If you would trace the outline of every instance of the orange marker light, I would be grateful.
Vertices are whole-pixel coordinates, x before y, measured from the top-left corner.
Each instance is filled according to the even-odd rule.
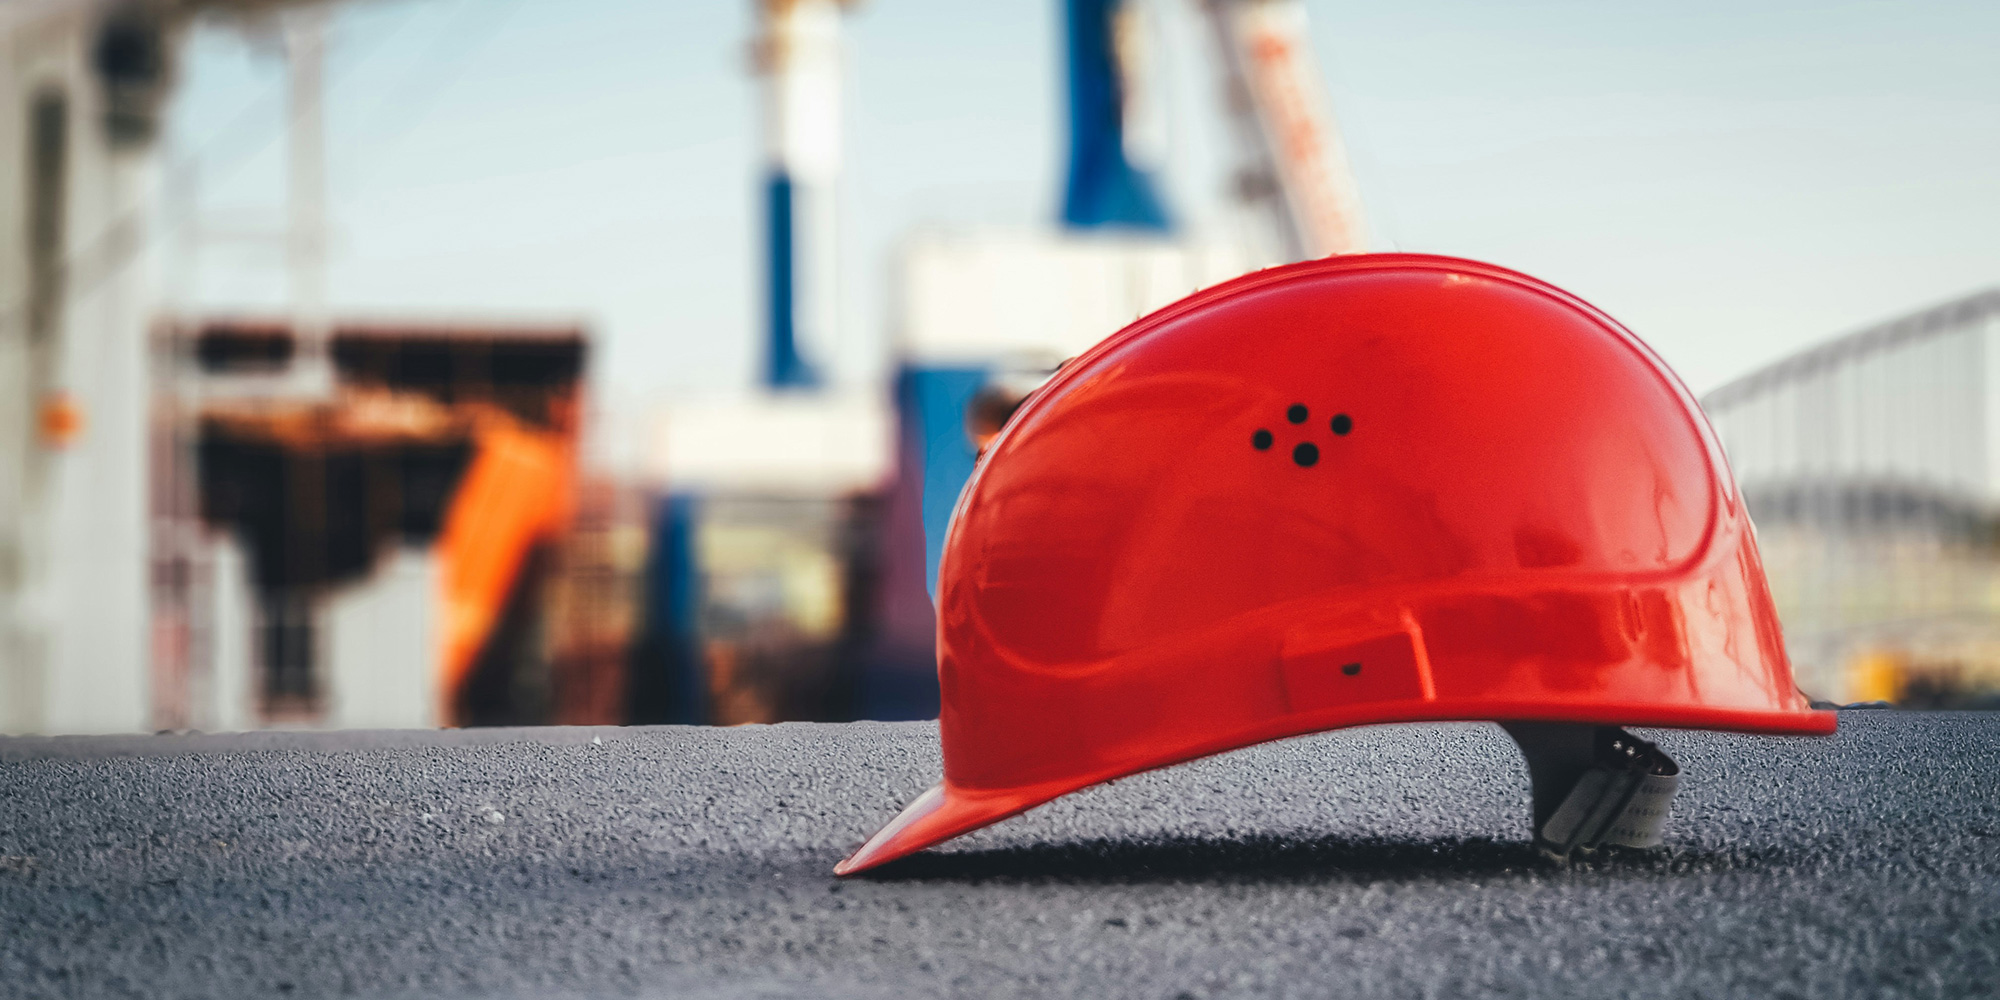
[[[82,436],[87,424],[86,415],[80,404],[66,392],[56,391],[44,397],[37,414],[38,431],[44,446],[54,449],[62,449],[71,446]]]

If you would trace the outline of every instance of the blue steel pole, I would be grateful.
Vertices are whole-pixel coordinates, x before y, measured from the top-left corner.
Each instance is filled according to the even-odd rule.
[[[774,389],[814,388],[821,384],[817,370],[800,354],[797,315],[798,246],[795,201],[800,195],[787,172],[781,168],[772,170],[766,185],[767,295],[767,325],[768,337],[764,377],[766,387]]]

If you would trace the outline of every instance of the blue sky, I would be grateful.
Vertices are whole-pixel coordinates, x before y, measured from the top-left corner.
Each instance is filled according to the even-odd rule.
[[[1807,343],[2000,281],[2000,5],[1990,2],[1311,3],[1314,36],[1378,248],[1476,256],[1542,276],[1595,301],[1654,345],[1700,392]],[[330,296],[338,310],[370,314],[582,318],[598,333],[597,392],[616,414],[635,414],[664,394],[748,385],[757,353],[759,119],[744,49],[752,29],[750,0],[361,0],[343,7],[333,23],[329,69]],[[1062,123],[1056,0],[869,0],[850,17],[842,342],[823,346],[842,379],[865,380],[882,365],[894,248],[913,229],[1047,226],[1058,196]],[[276,243],[242,235],[276,231],[283,217],[282,67],[272,43],[218,22],[194,33],[171,113],[169,155],[192,169],[203,238],[191,281],[183,259],[164,268],[170,292],[202,309],[269,309],[285,301],[284,270]],[[1166,179],[1177,212],[1198,230],[1219,224],[1225,137],[1192,0],[1143,0],[1156,12],[1172,127]]]

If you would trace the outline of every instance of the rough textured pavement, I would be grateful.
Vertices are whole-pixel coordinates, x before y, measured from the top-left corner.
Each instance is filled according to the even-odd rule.
[[[1651,731],[1688,769],[1665,854],[1625,854],[1562,870],[1539,861],[1525,844],[1526,770],[1497,729],[1484,725],[1379,727],[1289,741],[1159,772],[1079,794],[864,879],[837,882],[831,864],[931,781],[939,769],[933,725],[883,724],[0,741],[0,994],[11,996],[1068,996],[1156,998],[1266,996],[1976,996],[2000,989],[2000,715],[1845,712],[1838,737],[1819,741]]]

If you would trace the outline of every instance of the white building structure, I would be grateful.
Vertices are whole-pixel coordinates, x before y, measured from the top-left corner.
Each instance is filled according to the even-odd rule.
[[[141,730],[148,727],[147,353],[148,279],[135,245],[155,170],[154,120],[168,77],[166,27],[137,7],[121,12],[94,4],[25,0],[0,8],[0,151],[0,337],[0,731],[100,732]]]
[[[160,114],[173,84],[176,45],[189,18],[206,9],[284,19],[293,79],[288,127],[294,197],[289,244],[301,328],[323,325],[319,72],[323,10],[293,0],[5,0],[0,3],[0,734],[142,732],[163,726],[238,729],[274,724],[256,708],[250,599],[239,547],[187,519],[162,518],[158,497],[193,486],[177,482],[160,431],[166,409],[198,403],[206,392],[229,393],[228,379],[186,380],[152,334],[161,304],[150,267],[161,233],[147,231],[160,182]],[[429,687],[436,569],[423,553],[400,552],[386,571],[331,598],[327,612],[328,697],[318,726],[433,726],[439,710]],[[187,618],[156,614],[160,591],[185,584],[162,570],[193,566],[213,604],[198,676],[187,676]],[[323,364],[291,366],[324,395],[329,377]],[[170,556],[202,552],[193,563]]]

